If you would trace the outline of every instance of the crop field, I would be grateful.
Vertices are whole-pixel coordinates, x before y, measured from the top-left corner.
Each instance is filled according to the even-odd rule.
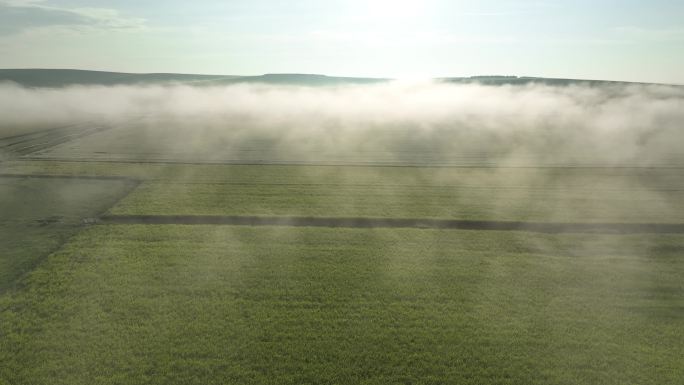
[[[158,214],[362,216],[595,221],[682,222],[682,181],[676,170],[574,169],[566,172],[538,169],[442,169],[416,168],[202,165],[14,160],[1,165],[6,174],[61,175],[88,177],[129,177],[143,182],[136,187],[122,180],[54,179],[4,177],[5,194],[26,203],[17,188],[32,192],[45,206],[26,206],[16,218],[30,218],[3,234],[25,255],[23,265],[6,267],[5,279],[14,286],[0,297],[0,378],[9,384],[164,383],[442,383],[447,379],[458,383],[531,384],[601,383],[674,384],[683,376],[684,334],[683,235],[538,234],[522,232],[397,229],[345,229],[188,225],[99,225],[82,230],[57,250],[62,241],[75,232],[73,225],[63,238],[30,220],[52,216],[69,204],[46,201],[41,193],[73,200],[69,223],[107,211],[111,215]],[[574,207],[576,211],[553,211],[553,205]],[[657,207],[667,197],[670,210]],[[27,266],[38,266],[24,276]]]
[[[427,137],[425,145],[419,146],[412,142],[412,129],[404,127],[395,127],[391,129],[379,129],[374,132],[374,141],[365,145],[360,145],[351,152],[344,146],[331,146],[331,142],[337,142],[336,138],[311,137],[305,142],[295,139],[287,139],[267,125],[246,128],[241,124],[223,124],[211,123],[199,125],[193,121],[163,120],[141,118],[131,122],[126,122],[114,128],[31,154],[31,159],[128,161],[132,160],[164,162],[223,163],[312,164],[389,165],[439,164],[468,166],[496,162],[498,154],[479,151],[462,151],[451,153],[433,150],[440,145]],[[376,146],[375,141],[384,142],[384,146]],[[446,136],[445,141],[452,139]]]
[[[528,383],[675,384],[684,374],[681,364],[684,344],[682,285],[684,238],[680,235],[538,235],[515,233],[426,230],[250,228],[246,227],[109,225],[93,227],[79,234],[27,277],[24,289],[1,298],[1,377],[13,384],[163,383],[194,384],[221,383],[442,383],[446,378],[456,383]]]
[[[74,97],[70,110],[78,124],[15,131],[0,138],[0,385],[157,384],[619,384],[680,385],[684,374],[684,168],[677,140],[681,127],[675,90],[641,91],[655,107],[625,116],[623,107],[639,99],[627,90],[505,88],[453,90],[434,85],[426,91],[364,88],[359,91],[313,91],[245,86],[234,88],[82,88],[38,93],[37,100],[52,92],[51,102]],[[489,106],[467,104],[483,95],[522,102],[489,117]],[[356,110],[339,109],[338,98],[350,105],[363,91],[377,99],[400,95],[377,108],[368,99]],[[77,111],[92,91],[113,103],[112,110]],[[557,101],[538,109],[527,106],[537,100]],[[626,93],[615,106],[600,104]],[[426,100],[410,98],[417,92],[428,92]],[[311,109],[292,110],[296,101]],[[83,123],[99,115],[103,122]]]
[[[70,124],[59,124],[54,122],[46,121],[28,123],[14,122],[5,122],[4,120],[0,122],[0,147],[7,141],[23,136],[29,136],[36,134],[46,134],[64,129],[70,126],[79,126],[72,123]]]
[[[684,189],[669,190],[625,189],[600,189],[549,187],[532,188],[468,186],[384,185],[364,185],[278,184],[182,183],[145,183],[109,212],[116,215],[224,215],[356,217],[405,218],[438,218],[476,220],[575,222],[629,222],[678,223],[684,220]]]
[[[235,122],[204,122],[200,119],[167,118],[161,119],[143,116],[113,121],[103,130],[30,153],[26,158],[34,160],[53,160],[126,162],[133,161],[171,163],[317,165],[467,167],[577,167],[602,167],[615,161],[596,151],[573,151],[568,154],[547,153],[546,149],[535,147],[511,154],[509,142],[499,143],[494,135],[479,137],[472,133],[465,134],[458,130],[439,128],[433,132],[416,135],[415,127],[397,123],[370,128],[370,133],[362,135],[347,127],[323,127],[312,133],[305,129],[291,128],[282,132],[276,123],[248,119]],[[646,164],[661,167],[677,167],[684,162],[684,155],[677,153]],[[638,160],[620,160],[617,166],[644,166],[644,161]],[[464,127],[464,131],[469,132],[473,127]]]
[[[128,192],[133,186],[125,180],[54,178],[41,178],[0,176],[0,243],[3,247],[0,251],[0,291],[7,288],[22,275],[37,265],[46,254],[56,249],[79,229],[83,218],[96,217]]]
[[[302,166],[215,165],[29,161],[25,162],[7,162],[6,171],[12,173],[50,173],[87,176],[124,176],[139,178],[143,183],[109,212],[115,215],[233,215],[410,218],[557,222],[680,223],[684,220],[684,180],[679,169],[626,169],[592,168],[549,169],[539,168],[426,168],[402,167]]]
[[[15,136],[28,134],[45,130],[54,127],[46,124],[45,126],[40,126],[30,125],[26,126],[6,125],[0,125],[0,139],[2,139]]]

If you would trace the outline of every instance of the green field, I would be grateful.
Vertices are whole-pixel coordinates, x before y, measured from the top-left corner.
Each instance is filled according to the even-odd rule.
[[[408,218],[439,218],[450,219],[567,222],[684,223],[684,179],[680,169],[562,168],[439,168],[393,167],[222,165],[27,161],[5,163],[5,172],[92,176],[125,176],[140,179],[143,183],[111,210],[110,214],[123,215],[238,215]]]
[[[82,232],[26,278],[24,289],[1,297],[0,377],[12,384],[46,383],[55,384],[367,383],[560,384],[676,384],[684,375],[684,327],[683,236],[620,236],[576,235],[548,236],[519,233],[417,230],[306,229],[193,226],[94,226]]]
[[[300,151],[280,152],[262,137],[232,143],[235,134],[215,138],[216,130],[185,132],[137,124],[75,127],[73,138],[33,139],[43,147],[33,152],[9,148],[0,165],[0,384],[516,384],[681,384],[684,367],[684,234],[540,234],[532,232],[320,227],[105,224],[82,220],[100,216],[177,215],[453,219],[488,221],[684,224],[684,174],[681,166],[628,167],[561,165],[491,166],[488,154],[430,154],[430,146],[387,157],[408,142],[401,137],[383,149],[333,154],[322,163],[323,152],[309,153],[300,164],[259,164],[291,160]]]
[[[468,186],[353,184],[277,184],[182,183],[144,183],[110,212],[117,215],[164,215],[175,214],[198,215],[239,215],[347,217],[416,218],[435,218],[479,220],[574,222],[626,222],[681,223],[684,219],[684,190],[650,190],[641,188],[609,189],[566,188],[557,186],[523,188],[512,186]]]
[[[72,235],[78,231],[82,224],[82,219],[99,215],[123,196],[133,187],[130,182],[119,180],[108,180],[53,178],[6,177],[0,177],[0,245],[0,292],[12,285],[18,277],[35,267],[50,252],[57,249]]]
[[[359,166],[488,167],[595,167],[602,168],[608,165],[636,167],[654,166],[679,167],[684,160],[679,152],[661,158],[654,156],[636,156],[630,160],[614,156],[611,151],[574,148],[562,148],[555,152],[529,141],[514,137],[505,140],[488,131],[480,132],[467,121],[417,131],[414,125],[398,122],[360,127],[337,126],[333,123],[296,121],[282,127],[268,120],[249,117],[231,120],[173,116],[169,117],[138,116],[130,118],[112,121],[107,129],[31,153],[28,157],[32,160],[110,162],[150,162],[216,164],[352,165]]]
[[[0,123],[0,140],[16,136],[21,135],[29,134],[42,131],[47,129],[54,128],[54,125],[48,124],[39,125],[33,124],[14,124]]]

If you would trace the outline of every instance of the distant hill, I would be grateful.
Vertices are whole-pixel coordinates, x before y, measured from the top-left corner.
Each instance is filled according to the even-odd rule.
[[[13,82],[28,87],[47,87],[51,88],[78,85],[125,85],[158,84],[176,84],[215,85],[241,83],[257,83],[303,85],[313,86],[349,84],[364,84],[382,82],[390,79],[339,77],[311,74],[270,74],[254,76],[206,75],[159,73],[142,74],[63,69],[0,69],[0,82],[6,81]]]
[[[301,85],[326,85],[349,84],[368,84],[388,81],[392,79],[374,78],[340,77],[336,77],[314,74],[266,74],[258,76],[247,76],[235,78],[230,81],[232,83],[237,83],[241,82],[254,83],[284,84]]]
[[[185,83],[196,82],[218,81],[236,77],[229,76],[174,74],[159,73],[151,74],[140,74],[64,69],[0,69],[0,81],[11,81],[27,87],[60,87],[72,85],[124,85],[131,84],[180,82]]]
[[[50,88],[78,85],[139,85],[168,84],[217,85],[247,83],[257,83],[310,86],[320,86],[354,84],[368,84],[384,82],[392,79],[384,78],[337,77],[315,74],[268,74],[256,76],[211,75],[156,73],[143,74],[65,69],[0,69],[0,82],[13,82],[27,87]],[[646,84],[609,81],[507,76],[495,76],[482,76],[437,78],[436,81],[463,84],[508,85],[542,84],[559,86],[576,85],[596,86],[610,84]]]
[[[465,84],[503,85],[515,85],[538,84],[557,86],[581,85],[590,86],[613,85],[642,84],[650,84],[648,83],[641,83],[614,81],[596,80],[569,79],[557,78],[528,77],[508,76],[473,76],[471,77],[463,77],[443,78],[435,79],[442,82]]]

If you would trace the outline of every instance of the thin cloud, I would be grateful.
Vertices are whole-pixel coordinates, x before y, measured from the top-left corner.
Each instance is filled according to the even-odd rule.
[[[42,1],[5,1],[0,3],[0,36],[12,35],[37,30],[55,28],[68,29],[74,31],[89,29],[121,30],[145,28],[146,20],[141,18],[126,17],[115,9],[101,8],[76,8],[56,7],[47,5]]]

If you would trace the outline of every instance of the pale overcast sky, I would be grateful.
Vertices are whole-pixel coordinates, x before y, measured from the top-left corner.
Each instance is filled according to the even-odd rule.
[[[684,83],[684,0],[421,0],[352,0],[348,1],[302,0],[279,1],[267,0],[202,1],[76,0],[0,0],[0,68],[75,68],[135,72],[171,72],[245,75],[280,72],[319,73],[334,75],[396,77],[434,77],[499,74],[677,83]]]

